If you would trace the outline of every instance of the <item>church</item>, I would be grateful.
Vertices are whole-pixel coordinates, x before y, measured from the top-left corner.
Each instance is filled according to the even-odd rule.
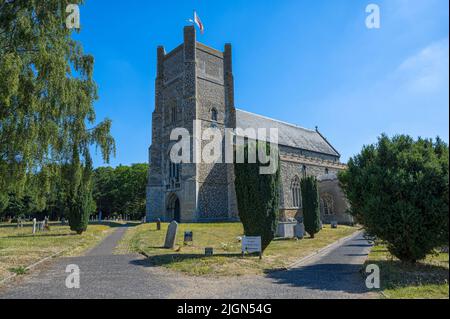
[[[347,167],[340,162],[340,154],[324,136],[317,129],[308,129],[236,108],[234,101],[234,83],[232,61],[232,49],[230,44],[226,44],[223,51],[212,48],[197,41],[195,26],[186,26],[184,30],[184,42],[167,54],[163,46],[157,47],[157,71],[155,87],[155,107],[152,117],[152,143],[149,149],[149,176],[147,188],[147,221],[153,221],[159,218],[164,221],[193,222],[231,221],[239,219],[234,184],[234,175],[233,164],[221,163],[172,163],[170,159],[170,151],[175,142],[170,139],[171,131],[176,128],[186,128],[192,137],[194,126],[194,120],[199,122],[202,130],[213,127],[221,131],[222,136],[226,128],[256,129],[261,128],[277,128],[281,175],[280,196],[280,219],[285,221],[302,215],[302,208],[300,179],[305,176],[312,175],[318,177],[321,208],[321,217],[323,222],[351,223],[351,218],[348,214],[348,204],[337,181],[337,173]]]

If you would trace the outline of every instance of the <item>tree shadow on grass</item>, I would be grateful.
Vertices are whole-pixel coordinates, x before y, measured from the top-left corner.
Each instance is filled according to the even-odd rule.
[[[10,239],[19,238],[31,238],[50,237],[63,237],[76,236],[80,236],[74,232],[75,233],[62,234],[40,233],[23,235],[15,235],[3,237],[2,238]]]
[[[349,245],[345,245],[345,247],[373,247],[373,245],[371,244],[347,244]]]
[[[222,257],[231,258],[242,257],[242,255],[237,253],[228,253],[215,254],[212,256],[207,256],[203,254],[180,254],[175,253],[171,254],[163,254],[159,255],[147,256],[147,258],[143,259],[134,260],[130,262],[131,264],[146,267],[156,267],[163,266],[174,263],[182,262],[186,260],[195,260],[200,261],[213,258],[214,257]]]
[[[141,225],[141,223],[135,222],[136,223],[131,222],[123,223],[111,221],[104,221],[100,222],[94,221],[93,222],[89,222],[89,225],[100,225],[107,226],[112,228],[131,227],[135,227]]]
[[[414,264],[406,263],[396,260],[386,260],[373,262],[380,268],[381,280],[381,285],[383,289],[410,287],[431,284],[441,284],[448,283],[449,277],[449,268],[442,265],[436,265],[419,262]]]

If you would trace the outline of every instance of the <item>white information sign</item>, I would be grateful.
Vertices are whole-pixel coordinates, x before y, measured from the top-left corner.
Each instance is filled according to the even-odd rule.
[[[261,254],[261,249],[262,251],[261,244],[261,238],[260,236],[256,237],[244,236],[242,239],[242,253],[255,253],[257,252]]]

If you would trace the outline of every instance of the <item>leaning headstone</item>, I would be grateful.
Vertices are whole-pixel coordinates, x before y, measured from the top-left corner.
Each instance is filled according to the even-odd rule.
[[[169,226],[167,231],[164,246],[164,248],[170,249],[174,248],[175,245],[178,228],[178,224],[176,221],[172,221]]]
[[[33,220],[33,230],[32,231],[34,235],[36,232],[36,228],[37,224],[36,226],[37,222],[35,217]]]

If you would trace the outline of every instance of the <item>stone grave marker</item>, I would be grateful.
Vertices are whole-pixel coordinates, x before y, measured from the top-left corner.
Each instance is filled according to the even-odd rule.
[[[165,247],[163,248],[170,249],[174,248],[176,240],[178,228],[178,224],[176,221],[172,221],[169,226],[167,231],[164,246]]]
[[[303,223],[297,223],[294,228],[295,237],[299,239],[303,239],[305,234],[305,230],[304,225]]]
[[[50,231],[50,229],[49,218],[47,217],[46,216],[43,223],[45,224],[43,225],[45,230]]]
[[[214,252],[214,249],[211,247],[206,247],[205,250],[205,256],[213,256]]]
[[[37,224],[36,226],[37,222],[35,217],[33,220],[33,228],[32,233],[35,234],[36,232],[36,228]]]
[[[158,218],[156,222],[157,231],[160,231],[161,229],[161,220]]]
[[[188,245],[188,243],[192,243],[193,241],[193,232],[191,231],[185,231],[184,236],[184,245]]]

